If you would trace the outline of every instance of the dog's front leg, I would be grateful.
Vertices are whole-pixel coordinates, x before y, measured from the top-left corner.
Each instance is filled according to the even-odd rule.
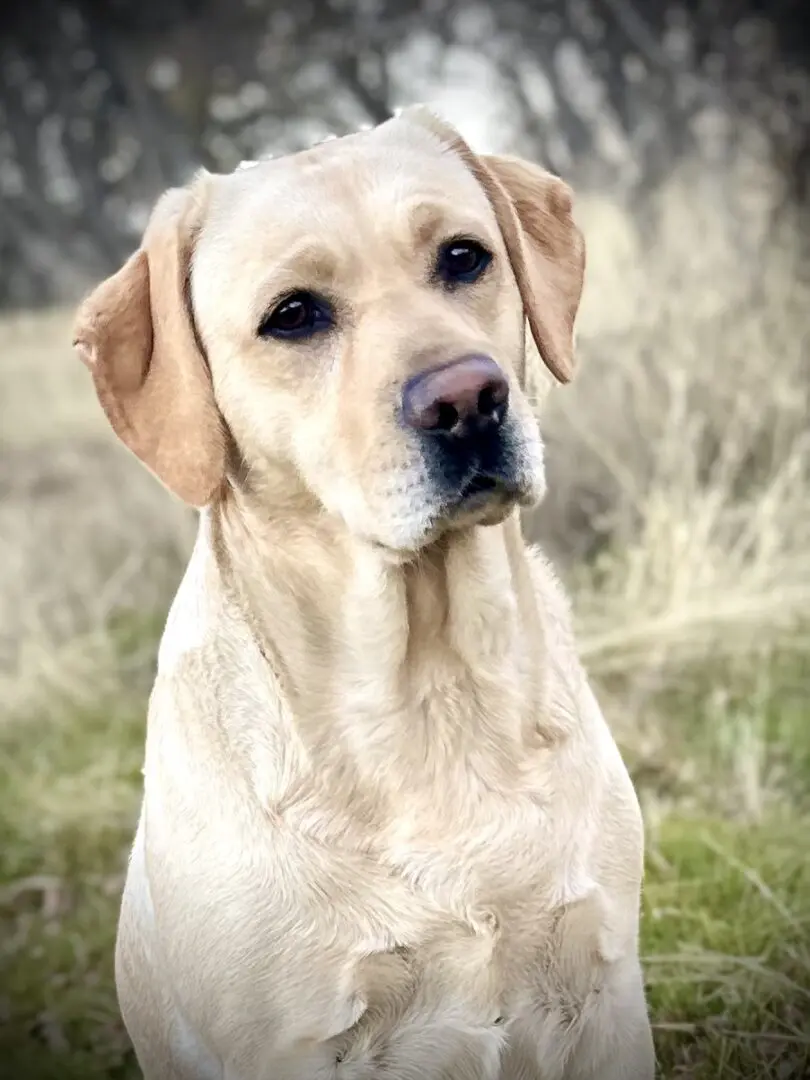
[[[655,1056],[640,964],[635,958],[613,965],[597,995],[582,1018],[582,1026],[577,1040],[568,1057],[564,1071],[564,1080],[653,1080],[655,1073]]]

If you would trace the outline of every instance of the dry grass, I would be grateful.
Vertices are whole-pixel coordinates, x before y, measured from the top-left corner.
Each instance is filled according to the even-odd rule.
[[[635,225],[616,202],[582,199],[581,216],[590,242],[590,275],[580,334],[582,371],[574,388],[551,396],[544,409],[551,473],[551,496],[530,525],[559,559],[571,587],[582,648],[642,791],[651,840],[643,942],[664,1075],[799,1078],[808,1065],[810,883],[803,840],[810,817],[810,676],[807,663],[810,602],[810,464],[807,350],[810,292],[800,218],[790,210],[776,217],[779,183],[754,151],[734,173],[673,175],[646,225]],[[0,955],[9,972],[0,995],[0,1043],[21,1076],[134,1076],[111,995],[109,959],[116,899],[137,800],[144,700],[160,623],[190,540],[192,521],[106,434],[81,366],[70,357],[66,313],[14,319],[0,329],[0,744],[0,914],[8,930]]]
[[[775,212],[783,196],[773,177],[770,198],[749,199],[747,218],[740,218],[732,177],[721,187],[685,168],[659,194],[650,233],[635,228],[614,203],[586,199],[580,213],[591,242],[590,276],[580,331],[581,377],[569,391],[550,395],[544,425],[549,445],[551,494],[533,526],[565,566],[574,591],[581,653],[598,682],[628,752],[647,753],[652,743],[672,749],[671,731],[662,731],[657,703],[692,688],[715,719],[741,686],[750,703],[772,694],[786,667],[796,674],[810,649],[810,460],[808,336],[810,329],[810,250],[798,211]]]
[[[156,610],[164,607],[193,534],[193,517],[169,497],[115,441],[91,391],[88,375],[70,349],[71,311],[8,317],[0,329],[0,650],[0,700],[7,715],[18,713],[45,691],[67,692],[81,699],[87,690],[97,695],[99,678],[118,680],[117,666],[102,662],[110,653],[108,628],[111,617],[123,609]]]

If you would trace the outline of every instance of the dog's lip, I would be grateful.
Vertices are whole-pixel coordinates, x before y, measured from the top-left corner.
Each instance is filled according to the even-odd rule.
[[[497,477],[476,470],[476,471],[463,482],[459,490],[458,497],[460,501],[483,494],[493,493],[504,485]]]
[[[520,485],[505,478],[482,470],[475,470],[468,475],[447,503],[447,512],[451,517],[458,513],[465,514],[485,507],[492,503],[519,502],[524,494]]]
[[[479,469],[475,469],[468,474],[459,487],[456,498],[460,502],[485,497],[518,498],[522,493],[522,486],[515,480],[499,474]]]

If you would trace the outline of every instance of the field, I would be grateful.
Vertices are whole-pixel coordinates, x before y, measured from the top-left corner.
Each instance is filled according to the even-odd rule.
[[[528,527],[553,553],[572,591],[581,650],[638,786],[647,820],[648,868],[644,901],[643,950],[662,1076],[716,1080],[800,1078],[810,1073],[810,448],[806,343],[810,294],[800,219],[789,210],[777,215],[778,182],[754,155],[743,178],[678,175],[663,190],[647,230],[635,229],[617,203],[584,199],[580,214],[590,242],[590,273],[580,332],[581,374],[574,386],[542,403],[552,487],[548,500]],[[110,973],[115,916],[139,794],[144,708],[158,637],[194,524],[106,434],[81,365],[69,353],[69,312],[13,316],[0,325],[0,1012],[0,1058],[9,1076],[74,1080],[138,1075],[116,1009]]]

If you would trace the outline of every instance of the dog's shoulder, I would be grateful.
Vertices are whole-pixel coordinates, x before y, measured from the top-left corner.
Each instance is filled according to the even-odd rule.
[[[547,703],[553,724],[567,728],[573,739],[572,755],[591,775],[593,792],[601,792],[600,813],[603,827],[614,832],[620,846],[627,846],[628,852],[641,846],[641,814],[636,794],[614,736],[581,659],[575,636],[571,605],[564,587],[554,567],[538,548],[530,547],[527,551],[544,629],[548,691]],[[637,860],[630,854],[626,861],[634,867]]]

